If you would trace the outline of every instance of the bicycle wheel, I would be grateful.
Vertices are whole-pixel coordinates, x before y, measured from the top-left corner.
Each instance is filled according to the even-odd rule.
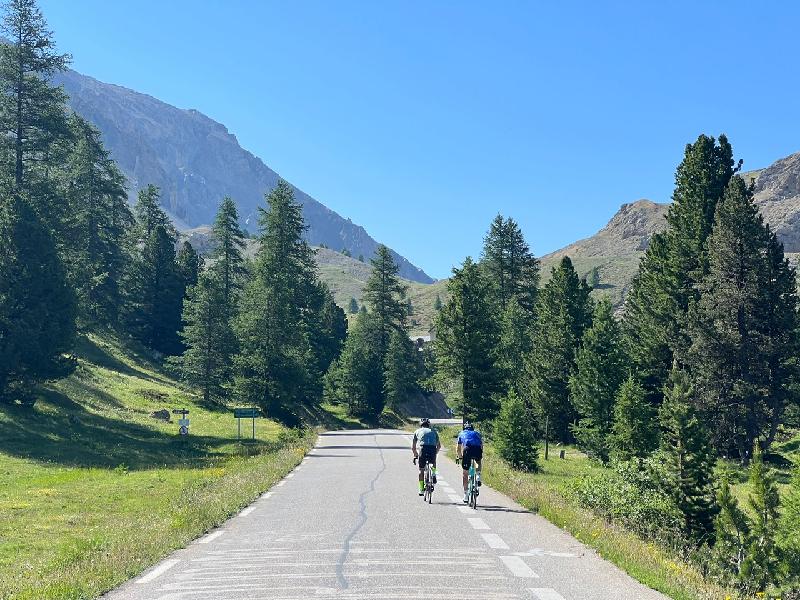
[[[426,465],[424,476],[424,491],[423,502],[430,502],[430,465]]]

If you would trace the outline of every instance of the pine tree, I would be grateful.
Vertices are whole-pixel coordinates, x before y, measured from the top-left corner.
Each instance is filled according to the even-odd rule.
[[[0,202],[0,400],[31,402],[31,385],[44,380],[63,375],[74,362],[64,356],[72,348],[75,335],[75,303],[74,294],[67,284],[65,270],[55,250],[55,246],[48,230],[25,199],[13,196]]]
[[[658,431],[657,414],[645,396],[645,391],[632,374],[624,381],[618,392],[614,408],[614,420],[609,440],[611,448],[611,457],[620,460],[629,460],[633,458],[644,458],[657,448],[659,436]]]
[[[434,304],[434,308],[437,312],[441,310],[443,306],[443,304],[440,296],[437,292],[436,298]]]
[[[349,250],[345,247],[343,247],[341,253],[341,254],[345,256],[350,257],[352,256],[350,250]]]
[[[364,255],[363,254],[359,254],[358,258],[359,262],[360,262],[364,263],[365,261]]]
[[[393,258],[389,249],[380,244],[372,261],[372,272],[366,284],[363,294],[363,301],[369,305],[370,312],[374,315],[379,328],[380,333],[378,350],[381,356],[385,356],[391,334],[394,329],[405,333],[407,306],[403,302],[408,288],[401,281],[398,275],[399,269]]]
[[[351,297],[351,298],[348,305],[348,313],[351,314],[357,314],[359,311],[359,306],[357,300],[353,297]]]
[[[500,314],[504,312],[507,304],[512,297],[516,297],[520,305],[528,312],[532,312],[539,280],[539,262],[532,254],[517,223],[512,218],[504,219],[499,213],[492,222],[485,238],[481,264],[491,285],[492,297]]]
[[[181,326],[181,317],[184,288],[182,277],[177,268],[175,250],[175,239],[162,225],[158,225],[137,251],[127,278],[126,290],[127,298],[127,321],[134,335],[150,348],[167,355],[174,355],[182,350],[178,333]]]
[[[759,444],[756,442],[754,446],[753,458],[750,470],[750,481],[751,491],[749,502],[753,517],[748,548],[741,569],[740,578],[754,590],[763,591],[777,579],[780,564],[776,542],[780,501],[774,475],[765,464]]]
[[[625,327],[629,354],[651,401],[657,403],[661,401],[663,391],[676,351],[683,351],[688,344],[682,329],[690,303],[698,298],[697,285],[707,270],[706,239],[711,232],[716,206],[734,172],[731,146],[724,135],[720,137],[718,143],[711,137],[700,135],[695,143],[686,145],[685,155],[676,172],[676,185],[667,218],[667,230],[652,237],[626,301],[625,310]]]
[[[408,400],[417,389],[418,369],[415,353],[417,351],[408,336],[395,329],[391,335],[388,349],[384,361],[384,392],[386,399],[386,404],[389,408],[396,409],[402,403]]]
[[[266,196],[270,210],[260,209],[261,244],[253,266],[252,274],[244,292],[236,327],[241,349],[235,360],[236,371],[235,386],[242,401],[260,406],[269,415],[291,422],[295,421],[298,407],[305,401],[314,360],[308,337],[310,327],[308,321],[314,312],[309,309],[310,294],[316,281],[313,252],[303,237],[306,228],[303,221],[302,208],[295,200],[291,186],[283,180]]]
[[[323,377],[340,353],[347,333],[347,319],[344,312],[335,302],[334,297],[325,283],[315,281],[307,288],[307,307],[301,325],[305,339],[308,345],[304,362],[306,373],[306,386],[305,395],[306,399],[315,403],[323,399]]]
[[[715,517],[718,511],[713,483],[714,459],[707,429],[694,408],[693,391],[687,374],[679,370],[673,370],[670,383],[666,390],[660,413],[662,429],[662,446],[668,461],[667,465],[670,475],[670,489],[676,506],[683,516],[683,534],[699,543],[703,543],[711,539]]]
[[[351,415],[375,419],[384,408],[383,371],[384,366],[377,345],[380,330],[372,315],[366,312],[360,312],[351,330],[348,334],[341,354],[326,373],[324,383],[325,389],[324,398],[331,403],[345,405]]]
[[[176,261],[178,273],[181,279],[184,289],[197,285],[203,262],[201,257],[197,253],[189,241],[184,241],[176,256]]]
[[[79,116],[72,114],[68,119],[74,142],[73,150],[68,154],[63,170],[63,184],[69,209],[66,224],[67,228],[65,258],[71,284],[75,287],[80,315],[85,322],[115,323],[119,315],[119,309],[122,302],[122,277],[130,256],[126,236],[134,221],[128,205],[124,178],[102,143],[100,132]]]
[[[783,499],[783,513],[780,518],[778,536],[779,546],[783,560],[784,579],[787,584],[800,589],[800,465],[796,465],[794,469],[789,488]]]
[[[443,377],[454,381],[459,391],[462,412],[465,418],[473,420],[493,419],[497,414],[497,402],[495,395],[499,389],[499,379],[495,364],[495,351],[498,339],[498,329],[489,292],[489,284],[482,275],[479,266],[467,257],[461,269],[455,268],[447,286],[450,298],[438,315],[436,323],[437,336],[435,342],[438,373]]]
[[[513,468],[531,472],[535,472],[539,470],[538,457],[538,430],[529,408],[525,403],[513,390],[501,403],[500,413],[495,421],[494,430],[495,445],[501,457],[509,463]]]
[[[525,370],[521,364],[520,358],[528,355],[532,349],[532,332],[533,324],[531,316],[520,304],[515,295],[508,302],[499,325],[500,329],[496,363],[503,381],[503,389],[514,392],[519,396],[523,395],[526,382]]]
[[[212,229],[215,246],[209,257],[214,261],[213,269],[219,276],[223,286],[225,305],[233,308],[240,292],[246,271],[244,264],[243,252],[245,235],[239,226],[237,209],[233,200],[226,196],[221,203]]]
[[[717,205],[715,225],[708,241],[707,273],[698,286],[701,298],[690,307],[688,331],[691,342],[685,357],[699,392],[700,408],[714,425],[714,444],[720,452],[737,452],[744,462],[757,437],[770,442],[782,417],[798,374],[796,361],[797,301],[793,271],[785,261],[780,245],[765,225],[750,190],[738,176],[731,179],[723,198]]]
[[[738,580],[745,560],[746,553],[751,541],[751,523],[747,515],[739,506],[738,501],[732,493],[728,476],[726,475],[722,480],[717,497],[717,501],[720,511],[715,520],[715,533],[714,556],[717,563],[724,573],[728,573]]]
[[[568,257],[564,257],[557,268],[553,268],[552,277],[539,294],[533,348],[527,359],[526,367],[530,384],[530,395],[538,417],[548,423],[549,437],[565,443],[571,441],[569,426],[577,417],[569,397],[569,379],[575,367],[575,356],[585,329],[591,324],[592,305],[590,297],[590,290],[584,281],[579,279]]]
[[[569,380],[571,400],[580,418],[577,425],[573,426],[572,430],[579,446],[589,454],[605,462],[609,460],[610,438],[613,422],[616,395],[624,379],[627,360],[622,349],[621,330],[613,315],[613,307],[607,299],[603,299],[595,308],[592,324],[584,333],[576,358],[576,367]]]
[[[0,138],[0,153],[4,158],[3,187],[7,193],[25,196],[44,222],[55,232],[66,212],[64,204],[54,200],[53,190],[49,188],[49,168],[58,165],[49,156],[59,141],[69,137],[66,108],[67,97],[62,88],[50,84],[53,75],[66,69],[70,60],[70,55],[56,53],[53,36],[35,0],[8,0],[4,6],[4,14],[0,30],[10,43],[0,45],[0,126],[4,134]]]
[[[182,355],[174,360],[184,380],[202,391],[204,403],[219,402],[226,398],[231,377],[232,358],[236,348],[236,339],[227,315],[224,293],[224,285],[213,271],[201,274],[197,284],[188,288],[186,301],[183,310],[183,320],[185,324],[180,334],[186,349]]]
[[[160,207],[160,191],[157,186],[150,184],[138,192],[137,200],[133,211],[136,224],[134,235],[135,240],[141,244],[150,238],[157,227],[162,227],[168,236],[177,239],[177,231],[164,210]]]
[[[593,267],[587,277],[587,283],[592,289],[596,289],[600,284],[600,278],[599,271],[597,267]]]

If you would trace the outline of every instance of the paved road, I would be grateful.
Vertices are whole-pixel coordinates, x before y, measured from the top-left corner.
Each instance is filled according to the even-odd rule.
[[[448,600],[463,597],[485,600],[652,600],[666,598],[639,584],[567,534],[484,485],[479,500],[482,505],[476,512],[461,504],[460,468],[448,460],[440,460],[440,480],[431,506],[423,503],[416,493],[416,473],[409,449],[410,435],[401,431],[379,430],[328,433],[321,436],[317,446],[293,473],[223,526],[167,558],[157,566],[107,596],[114,600],[231,600],[236,599],[299,600],[311,598],[390,600]]]

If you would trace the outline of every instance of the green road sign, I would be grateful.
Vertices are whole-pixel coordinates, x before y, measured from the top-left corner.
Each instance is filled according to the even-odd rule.
[[[254,419],[260,417],[259,410],[256,408],[235,408],[234,411],[234,418],[245,418]]]

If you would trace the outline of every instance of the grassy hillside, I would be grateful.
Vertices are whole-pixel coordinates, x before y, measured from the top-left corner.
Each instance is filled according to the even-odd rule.
[[[259,420],[255,443],[237,444],[235,422],[228,407],[203,406],[201,398],[184,390],[141,353],[133,352],[117,337],[87,335],[80,340],[78,368],[72,376],[43,388],[34,409],[0,407],[0,599],[92,598],[143,570],[173,549],[179,548],[221,522],[250,502],[297,464],[312,441],[311,436],[299,438],[272,421]],[[192,431],[187,439],[177,436],[177,422],[166,423],[150,417],[152,411],[189,408]]]
[[[363,299],[363,290],[371,271],[370,262],[363,262],[329,249],[318,248],[316,257],[321,279],[326,282],[331,289],[338,305],[347,310],[351,298],[355,298],[360,306]],[[404,280],[408,288],[408,298],[412,301],[413,313],[410,318],[412,334],[427,335],[435,318],[435,300],[438,292],[443,302],[447,300],[445,280],[430,284],[425,284]]]

